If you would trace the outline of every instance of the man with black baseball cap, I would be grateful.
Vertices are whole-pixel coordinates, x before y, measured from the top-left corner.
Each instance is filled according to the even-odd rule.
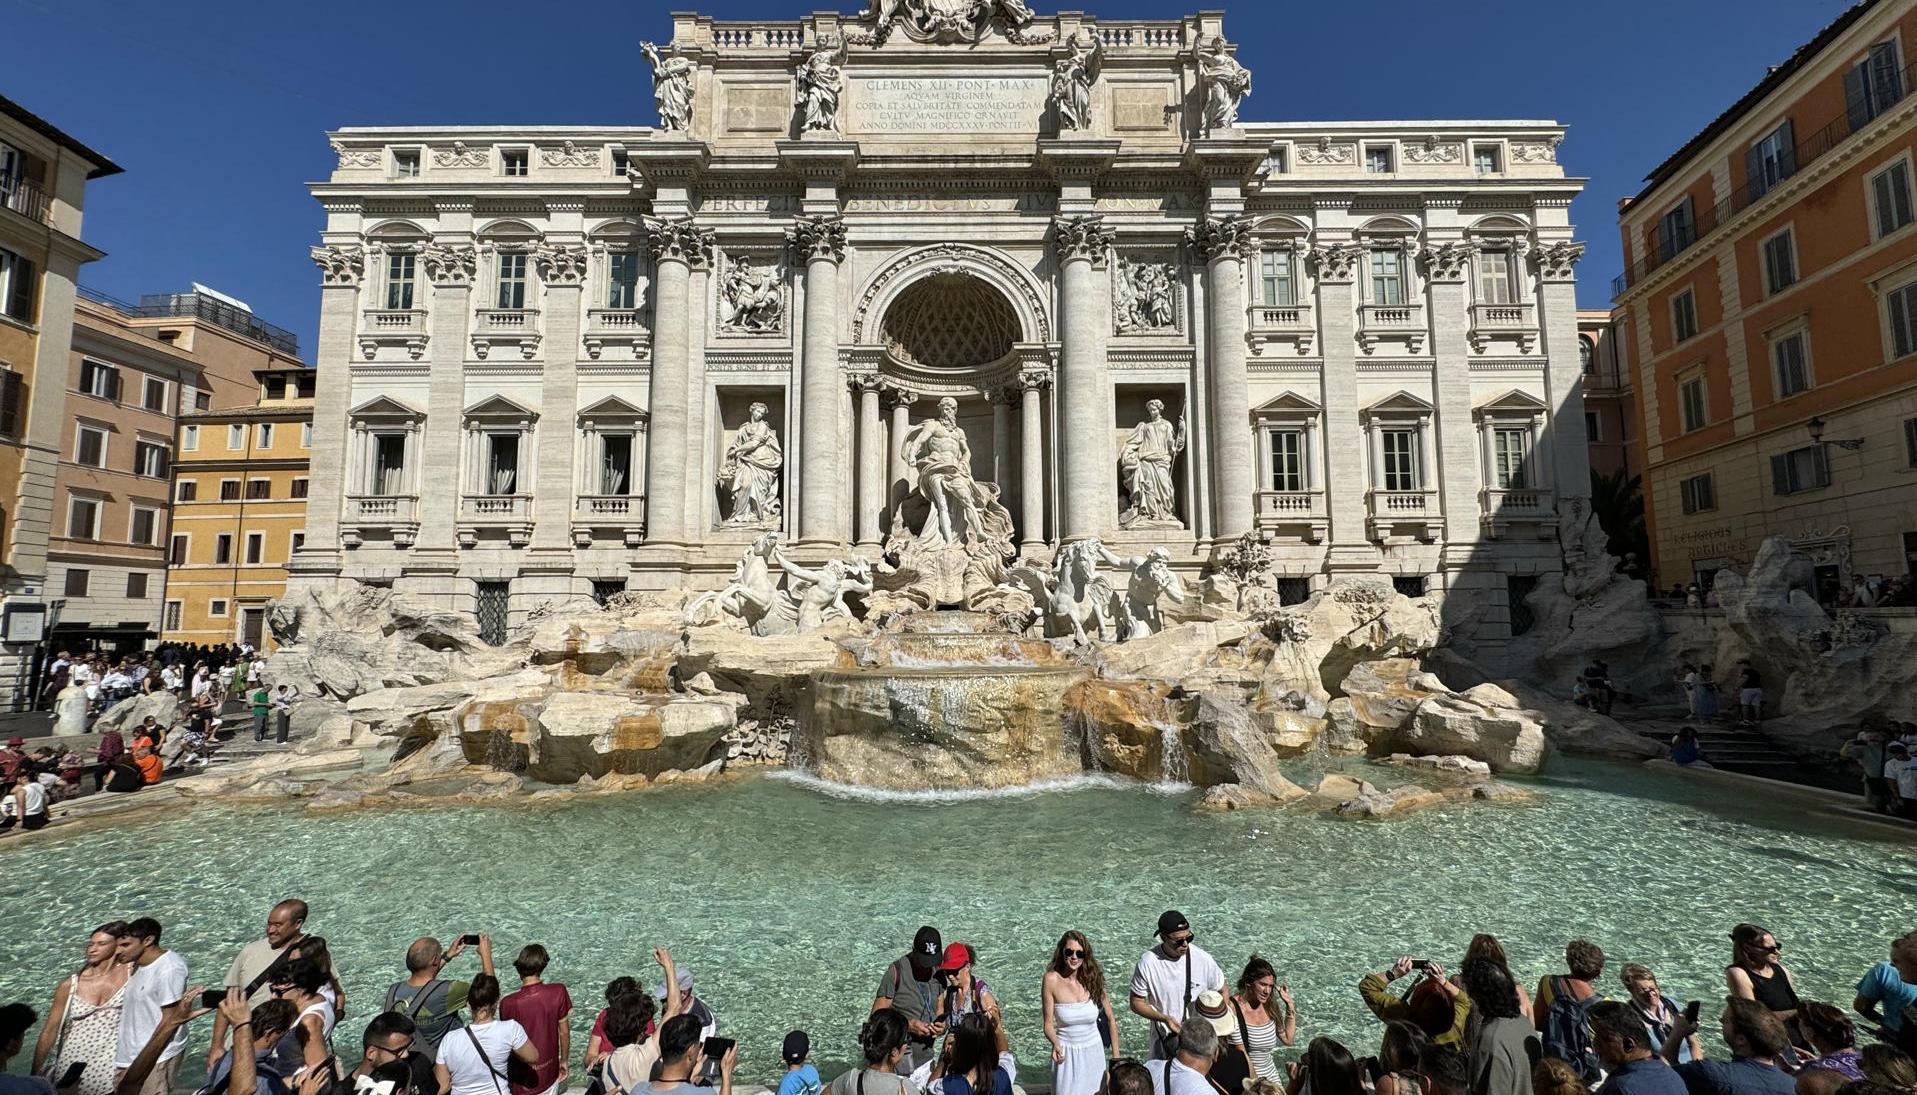
[[[1130,1010],[1154,1023],[1150,1058],[1156,1061],[1168,1058],[1176,1053],[1176,1038],[1195,998],[1207,990],[1224,991],[1224,973],[1213,958],[1193,942],[1194,934],[1184,914],[1171,909],[1159,916],[1156,933],[1160,942],[1142,955],[1134,970],[1130,991]]]
[[[943,1024],[933,1023],[941,987],[934,976],[943,952],[942,939],[936,927],[922,926],[915,935],[910,952],[890,965],[878,988],[872,1012],[895,1007],[908,1019],[908,1039],[900,1070],[907,1073],[919,1063],[930,1058],[935,1039],[943,1033]]]

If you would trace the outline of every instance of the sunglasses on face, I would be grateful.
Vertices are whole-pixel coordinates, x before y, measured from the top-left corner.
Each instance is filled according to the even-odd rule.
[[[1166,945],[1173,947],[1182,947],[1190,944],[1195,937],[1195,933],[1188,933],[1182,936],[1167,938]]]
[[[1068,959],[1077,958],[1082,958],[1085,952],[1080,949],[1067,949],[1063,951],[1064,957]]]

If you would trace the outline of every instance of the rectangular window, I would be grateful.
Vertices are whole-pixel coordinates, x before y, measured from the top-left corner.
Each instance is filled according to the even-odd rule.
[[[1746,168],[1748,185],[1753,200],[1796,172],[1795,153],[1791,122],[1787,119],[1748,150]]]
[[[300,447],[304,449],[311,449],[312,441],[313,424],[309,421],[301,423]]]
[[[88,596],[90,571],[83,569],[71,569],[66,572],[64,580],[64,596],[71,598],[82,598]]]
[[[1512,304],[1515,299],[1515,288],[1512,273],[1511,253],[1504,250],[1486,250],[1477,256],[1477,288],[1479,304]]]
[[[86,426],[76,426],[75,462],[88,467],[104,468],[106,462],[107,434],[104,430]]]
[[[1798,331],[1777,340],[1772,345],[1778,398],[1786,398],[1804,391],[1810,387],[1807,356],[1805,352],[1805,333]]]
[[[296,531],[290,534],[290,551],[297,554],[303,547],[305,539],[305,535],[303,531]]]
[[[1694,290],[1687,289],[1672,298],[1671,307],[1674,342],[1681,342],[1695,336],[1699,332]]]
[[[1269,430],[1271,458],[1270,490],[1284,492],[1301,492],[1309,489],[1304,446],[1304,431],[1296,429]]]
[[[1404,277],[1402,251],[1395,247],[1377,247],[1370,250],[1372,285],[1372,303],[1380,305],[1403,305],[1405,298]]]
[[[421,167],[420,152],[415,149],[395,149],[392,154],[393,164],[393,178],[419,178]]]
[[[171,537],[168,560],[169,566],[182,566],[186,564],[188,555],[189,537],[184,534],[177,534]]]
[[[176,485],[176,501],[183,502],[189,502],[197,500],[197,480],[184,479],[178,481]]]
[[[5,362],[0,362],[0,435],[17,438],[25,426],[25,413],[27,402],[27,385],[22,374],[7,366]]]
[[[1536,615],[1527,599],[1536,592],[1540,579],[1535,575],[1507,575],[1507,599],[1510,634],[1515,637],[1531,632],[1536,623]]]
[[[183,603],[179,601],[167,601],[164,606],[163,617],[163,631],[178,631],[181,627],[183,615]]]
[[[168,449],[163,444],[142,440],[135,440],[135,473],[141,476],[152,478],[164,478],[168,475],[169,463]]]
[[[1853,132],[1870,122],[1902,97],[1901,74],[1895,41],[1886,41],[1872,46],[1867,58],[1845,73],[1844,86],[1847,119]]]
[[[1387,491],[1410,491],[1418,489],[1417,435],[1415,429],[1386,429],[1381,432],[1381,443],[1383,455],[1384,487]]]
[[[508,177],[526,177],[529,173],[529,154],[527,149],[502,149],[500,153],[501,157],[502,174]]]
[[[184,425],[181,430],[181,451],[192,452],[198,451],[199,441],[199,425]]]
[[[208,616],[224,618],[228,615],[228,606],[229,602],[225,599],[213,599],[208,601]]]
[[[214,563],[219,564],[230,564],[232,560],[233,544],[233,535],[229,533],[220,533],[216,535],[215,542]]]
[[[629,154],[624,148],[615,148],[610,151],[610,173],[615,177],[625,177],[628,173],[630,162]]]
[[[1917,282],[1892,290],[1887,296],[1894,353],[1894,357],[1901,358],[1917,351]]]
[[[1268,152],[1261,163],[1257,173],[1265,176],[1288,173],[1288,163],[1287,148],[1278,148]]]
[[[395,252],[388,256],[385,307],[390,310],[406,310],[413,308],[416,255],[411,252]]]
[[[70,496],[69,507],[68,536],[73,539],[92,540],[97,539],[100,504],[94,500]]]
[[[1587,440],[1592,441],[1602,440],[1600,432],[1600,417],[1595,411],[1585,411],[1585,420],[1587,435]]]
[[[245,426],[241,424],[235,423],[229,425],[227,448],[230,452],[244,449],[246,438]]]
[[[1681,422],[1683,431],[1688,433],[1702,428],[1707,424],[1706,387],[1703,377],[1697,376],[1680,382],[1680,400]]]
[[[1528,487],[1526,465],[1530,441],[1529,431],[1521,428],[1499,428],[1494,431],[1493,443],[1494,471],[1499,489],[1510,490],[1522,490]]]
[[[525,308],[527,264],[528,256],[522,252],[508,252],[498,255],[499,268],[496,307],[503,309],[521,309]]]
[[[1712,474],[1708,473],[1683,479],[1680,483],[1681,503],[1682,512],[1686,515],[1715,509],[1714,482]]]
[[[166,413],[167,382],[162,379],[148,376],[144,378],[143,385],[142,405],[145,410],[161,413]]]
[[[1261,302],[1267,306],[1288,307],[1296,303],[1295,284],[1293,273],[1293,254],[1288,251],[1267,251],[1260,254]]]
[[[1763,241],[1762,253],[1767,293],[1774,294],[1793,284],[1797,280],[1793,234],[1788,230]]]
[[[406,480],[405,467],[405,436],[401,434],[380,434],[375,437],[374,472],[372,493],[379,495],[399,495],[403,489]]]
[[[1830,478],[1826,447],[1820,443],[1771,456],[1774,493],[1782,495],[1824,487],[1830,485]]]
[[[241,486],[240,481],[235,479],[223,479],[220,483],[220,501],[236,500],[240,499]]]
[[[157,510],[145,507],[132,507],[129,528],[129,543],[141,545],[151,545],[156,542],[157,528]]]
[[[290,490],[289,497],[295,499],[303,499],[308,497],[308,489],[309,479],[301,477],[293,479],[290,484]]]
[[[207,410],[210,406],[210,393],[204,392],[196,392],[194,396],[194,410],[201,411]]]
[[[1907,466],[1917,468],[1917,418],[1905,419],[1903,424],[1906,444]]]
[[[1871,177],[1870,186],[1875,234],[1876,238],[1882,238],[1911,223],[1913,219],[1913,208],[1909,166],[1907,161],[1899,160]]]
[[[117,368],[97,362],[84,360],[81,367],[79,387],[81,393],[104,399],[118,401],[121,387],[120,373]]]
[[[251,500],[265,500],[271,498],[271,481],[266,479],[251,479],[246,482],[246,499]]]
[[[148,575],[144,572],[130,572],[127,576],[126,596],[131,599],[144,599],[147,595],[147,585]]]
[[[1687,196],[1660,220],[1658,230],[1658,250],[1660,259],[1667,260],[1690,245],[1694,241],[1695,228],[1692,199]]]
[[[33,262],[11,251],[0,247],[0,313],[24,323],[34,323],[36,311],[38,281],[36,268]]]
[[[607,308],[615,310],[633,310],[638,308],[638,285],[640,265],[640,254],[635,251],[615,251],[608,254],[608,285]]]
[[[1392,147],[1388,145],[1366,145],[1364,151],[1364,168],[1366,173],[1391,173],[1393,169]]]
[[[250,532],[246,534],[245,547],[245,562],[249,565],[259,565],[263,559],[263,533],[257,532]]]
[[[263,450],[271,448],[273,436],[273,425],[269,423],[258,423],[256,429],[256,446]]]
[[[266,400],[279,400],[284,398],[286,394],[286,380],[284,376],[273,375],[265,378],[263,382],[263,395]]]
[[[1473,169],[1480,174],[1492,174],[1502,172],[1500,148],[1493,144],[1473,145]]]

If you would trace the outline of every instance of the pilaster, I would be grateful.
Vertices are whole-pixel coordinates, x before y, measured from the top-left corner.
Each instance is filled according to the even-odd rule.
[[[1590,492],[1588,440],[1583,412],[1583,378],[1579,350],[1574,266],[1585,255],[1584,243],[1562,240],[1548,243],[1541,242],[1534,255],[1540,283],[1539,315],[1544,349],[1548,355],[1547,402],[1550,409],[1547,432],[1551,440],[1551,475],[1559,514],[1566,513],[1568,500],[1583,500],[1582,512],[1588,512]]]
[[[1480,459],[1473,421],[1470,372],[1469,313],[1466,285],[1477,250],[1474,242],[1461,238],[1455,225],[1457,206],[1454,202],[1433,210],[1428,202],[1428,219],[1448,221],[1443,228],[1428,231],[1423,251],[1434,362],[1435,464],[1427,474],[1435,474],[1444,526],[1443,558],[1448,569],[1464,565],[1474,553],[1479,536],[1480,491],[1483,485]]]
[[[1324,474],[1321,486],[1326,492],[1330,526],[1325,568],[1330,571],[1375,569],[1379,555],[1367,536],[1368,473],[1356,380],[1356,312],[1355,281],[1362,249],[1341,233],[1348,202],[1328,207],[1320,203],[1321,220],[1327,212],[1340,221],[1340,234],[1332,237],[1321,232],[1308,256],[1314,268],[1323,358]]]
[[[574,467],[577,400],[577,373],[583,288],[588,269],[588,255],[580,240],[545,244],[534,253],[534,263],[545,290],[540,416],[535,425],[536,450],[532,548],[535,553],[557,553],[571,559],[571,523],[577,477]]]
[[[419,486],[419,531],[410,568],[443,555],[437,562],[450,567],[453,563],[462,478],[460,440],[465,398],[464,368],[478,255],[471,238],[471,202],[440,204],[440,228],[432,244],[421,250],[420,263],[432,287],[426,416],[417,479]]]

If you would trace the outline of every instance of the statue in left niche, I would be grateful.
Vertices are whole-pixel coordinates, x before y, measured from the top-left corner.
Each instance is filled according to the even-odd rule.
[[[760,333],[776,332],[781,329],[784,300],[783,288],[777,268],[769,268],[762,273],[755,270],[749,257],[739,255],[726,270],[721,283],[721,307],[720,324],[722,329]]]
[[[682,56],[662,56],[655,44],[646,41],[640,48],[652,67],[655,103],[662,130],[683,132],[689,130],[694,92],[693,79],[698,67],[696,60]]]
[[[800,132],[824,131],[836,133],[838,126],[837,116],[843,83],[844,40],[841,36],[820,43],[800,64],[795,76],[801,113]]]
[[[727,527],[777,527],[781,514],[779,476],[783,463],[782,447],[777,434],[767,420],[769,409],[762,401],[750,405],[748,422],[742,425],[726,448],[719,473],[719,484],[730,492],[731,511],[725,523]]]

